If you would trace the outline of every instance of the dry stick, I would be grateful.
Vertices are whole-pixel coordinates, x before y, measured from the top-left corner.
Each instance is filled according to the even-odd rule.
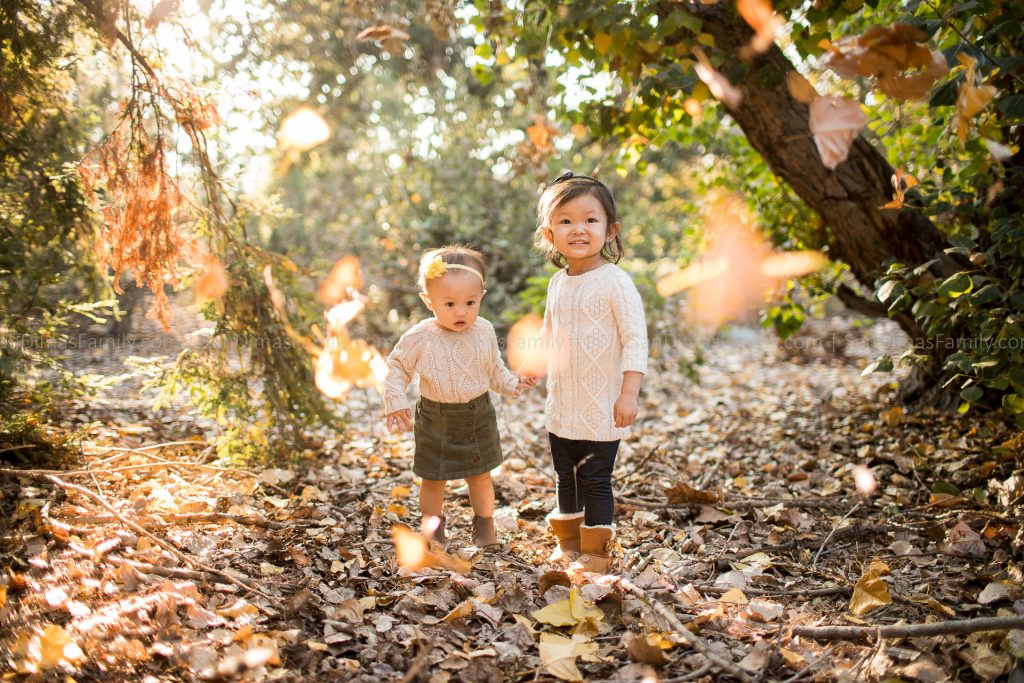
[[[859,640],[873,637],[886,638],[900,638],[923,637],[941,635],[958,635],[984,631],[1004,631],[1024,628],[1024,615],[1010,617],[988,617],[930,623],[901,624],[880,626],[845,626],[797,627],[793,628],[793,635],[807,637],[819,640]]]
[[[2,453],[29,448],[35,448],[38,446],[35,444],[24,444],[22,445],[11,446],[0,449],[0,453]]]
[[[830,531],[823,541],[812,561],[812,566],[815,566],[823,550],[836,531],[842,524],[847,519],[861,506],[862,502],[859,502],[848,511]]]
[[[75,476],[84,475],[107,474],[142,469],[171,466],[178,467],[192,467],[201,469],[221,471],[225,468],[220,468],[203,464],[184,461],[156,461],[156,462],[124,466],[106,469],[59,470],[47,469],[26,469],[0,468],[0,474],[23,474],[46,475]],[[232,472],[246,473],[245,470],[231,469]]]
[[[741,590],[747,595],[767,597],[796,596],[805,596],[810,597],[834,595],[853,592],[851,586],[832,586],[834,587],[802,590],[797,589],[787,590],[781,590],[761,589],[744,586]],[[694,588],[703,593],[716,594],[723,594],[733,589],[721,586],[708,586],[694,585]]]
[[[717,654],[705,641],[689,631],[679,620],[675,614],[659,601],[650,597],[640,588],[626,578],[622,578],[618,581],[622,587],[652,608],[669,623],[672,627],[693,649],[701,654],[721,670],[745,683],[754,683],[754,679],[732,662]]]
[[[425,643],[421,642],[419,652],[411,664],[408,670],[399,683],[410,683],[415,680],[420,672],[424,669],[428,662],[429,653],[433,650],[433,641]]]
[[[727,499],[710,502],[670,503],[666,501],[653,501],[644,499],[618,496],[615,502],[643,508],[674,509],[697,507],[705,505],[738,509],[767,506],[782,504],[795,508],[820,508],[832,507],[846,501],[849,497],[791,499],[771,498]]]
[[[146,526],[166,527],[171,523],[196,523],[229,522],[263,528],[274,529],[288,528],[288,525],[270,520],[258,515],[238,515],[223,513],[213,512],[209,513],[170,513],[154,514],[152,518],[141,518],[136,521],[141,525]],[[77,517],[76,521],[83,524],[101,524],[119,520],[114,515],[87,515]],[[86,528],[81,531],[90,531]]]
[[[41,475],[46,479],[63,488],[77,492],[97,502],[127,526],[151,539],[179,560],[211,574],[222,578],[247,590],[252,591],[269,600],[277,600],[252,585],[252,580],[247,577],[243,580],[235,577],[224,571],[204,564],[184,554],[171,544],[145,529],[140,525],[124,517],[101,496],[90,490],[80,486],[66,482],[53,475]]]

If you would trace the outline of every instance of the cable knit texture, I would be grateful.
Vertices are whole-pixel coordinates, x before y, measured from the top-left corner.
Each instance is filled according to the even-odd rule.
[[[629,275],[615,264],[606,264],[580,275],[570,277],[565,269],[556,273],[549,282],[544,325],[545,340],[552,348],[548,363],[546,422],[548,431],[563,438],[596,441],[612,441],[625,437],[630,429],[615,427],[613,409],[621,389],[624,371],[646,373],[648,348],[645,319],[641,298]]]
[[[415,373],[419,373],[419,394],[431,400],[444,403],[465,403],[492,389],[504,395],[515,395],[518,378],[506,368],[500,356],[496,335],[492,324],[479,316],[471,327],[460,332],[444,329],[432,318],[419,322],[403,334],[387,359],[388,373],[385,382],[384,402],[386,414],[412,407],[405,392]]]

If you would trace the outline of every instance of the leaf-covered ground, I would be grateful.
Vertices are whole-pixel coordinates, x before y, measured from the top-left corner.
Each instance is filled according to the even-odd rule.
[[[203,426],[181,409],[154,415],[123,387],[69,410],[67,430],[80,429],[80,449],[45,469],[16,473],[18,451],[7,451],[0,486],[0,640],[0,669],[55,680],[336,680],[377,681],[689,680],[844,681],[873,680],[1023,680],[1024,630],[979,631],[940,636],[818,639],[799,629],[933,623],[1022,614],[1021,437],[996,419],[905,412],[891,405],[892,376],[859,376],[888,326],[856,330],[839,319],[816,324],[785,346],[742,327],[708,349],[695,386],[679,369],[679,349],[657,348],[640,421],[617,466],[618,575],[573,585],[545,561],[553,545],[542,518],[553,506],[553,478],[547,456],[540,391],[520,399],[498,399],[506,462],[496,478],[503,550],[481,554],[468,547],[470,512],[465,491],[452,485],[448,511],[452,553],[473,562],[466,575],[434,568],[412,573],[396,566],[391,529],[418,521],[410,437],[384,434],[376,397],[360,393],[349,398],[350,432],[324,436],[320,448],[273,467],[246,470],[214,464]],[[116,353],[83,351],[83,358],[108,374],[120,371]]]

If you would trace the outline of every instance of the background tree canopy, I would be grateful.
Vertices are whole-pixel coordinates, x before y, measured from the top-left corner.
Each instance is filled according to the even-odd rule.
[[[793,332],[821,298],[833,294],[861,314],[891,316],[911,340],[900,360],[915,367],[902,388],[903,399],[1024,414],[1021,170],[1022,69],[1019,3],[986,0],[971,2],[781,2],[773,9],[764,2],[406,2],[123,3],[83,0],[45,4],[13,1],[0,7],[0,74],[2,263],[0,393],[9,398],[39,383],[22,369],[52,356],[24,339],[58,339],[71,312],[102,313],[103,273],[126,271],[157,294],[153,313],[169,324],[161,299],[165,288],[225,282],[204,306],[215,326],[210,343],[157,372],[166,391],[185,391],[225,428],[229,442],[257,444],[333,418],[312,382],[322,343],[368,338],[385,351],[397,331],[422,314],[414,286],[416,259],[424,248],[453,241],[481,248],[491,261],[485,314],[502,327],[541,304],[548,274],[530,243],[537,189],[564,167],[601,175],[616,193],[623,209],[627,258],[656,324],[679,331],[674,300],[666,317],[654,282],[695,258],[704,239],[700,214],[714,189],[740,192],[777,249],[820,249],[832,260],[829,267],[798,282],[762,318],[783,336]],[[313,292],[343,254],[360,257],[366,308],[349,326],[323,340],[324,308]],[[308,150],[274,139],[284,117],[303,104],[314,108],[332,134]],[[886,371],[898,362],[886,355],[873,368]]]

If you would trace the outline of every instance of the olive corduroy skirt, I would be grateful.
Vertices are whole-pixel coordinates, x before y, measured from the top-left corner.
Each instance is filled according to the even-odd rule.
[[[495,412],[487,392],[466,403],[440,403],[421,396],[416,406],[414,427],[415,451],[413,471],[416,475],[427,480],[445,480],[462,479],[489,471],[502,463],[502,456]]]

